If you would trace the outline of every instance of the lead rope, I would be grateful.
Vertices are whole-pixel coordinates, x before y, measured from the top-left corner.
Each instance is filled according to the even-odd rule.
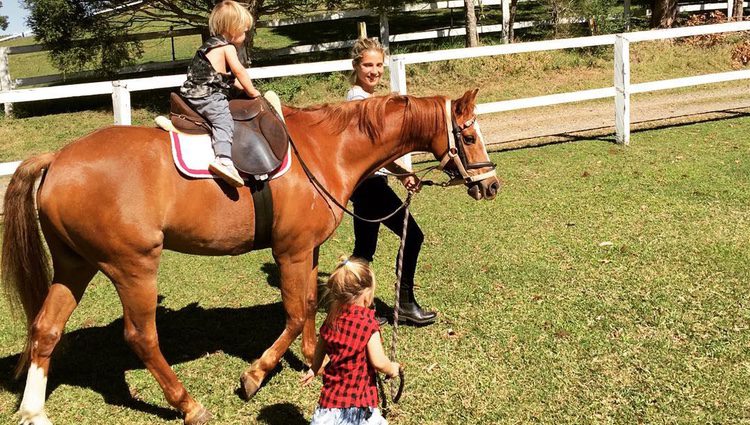
[[[391,361],[396,361],[397,355],[398,313],[400,302],[400,288],[403,265],[403,257],[407,232],[409,213],[408,207],[412,199],[414,192],[408,191],[407,197],[404,203],[404,218],[398,257],[397,269],[395,285],[395,301],[393,311],[393,328],[390,355]],[[394,403],[398,403],[402,394],[404,386],[404,380],[403,367],[399,371],[398,382],[392,379],[390,387],[390,400]],[[389,412],[389,405],[385,390],[385,385],[378,374],[378,383],[381,400],[383,415],[387,416]]]
[[[413,192],[409,191],[407,197],[407,201],[404,210],[404,217],[398,258],[397,273],[395,285],[395,300],[393,312],[393,331],[391,345],[391,357],[392,361],[396,361],[397,349],[397,343],[398,321],[400,301],[400,291],[403,263],[403,256],[405,247],[407,232],[409,213],[409,206]],[[399,382],[391,381],[391,397],[395,404],[400,397],[403,389],[403,377],[401,369],[400,371]]]

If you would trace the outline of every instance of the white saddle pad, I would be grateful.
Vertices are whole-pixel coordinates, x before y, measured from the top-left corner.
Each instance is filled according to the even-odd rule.
[[[184,175],[195,178],[212,178],[217,179],[221,178],[208,170],[209,165],[213,160],[215,156],[212,146],[210,135],[206,134],[194,135],[177,132],[173,131],[169,131],[171,143],[173,160],[176,166]],[[274,179],[279,177],[286,173],[290,167],[291,163],[291,147],[289,147],[279,167],[269,174],[269,179]],[[249,180],[251,176],[240,173],[244,180]]]

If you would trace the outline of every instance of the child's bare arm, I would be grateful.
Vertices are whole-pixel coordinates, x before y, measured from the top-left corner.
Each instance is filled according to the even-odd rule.
[[[312,369],[316,375],[320,373],[326,354],[326,344],[324,340],[320,337],[318,337],[311,366],[311,370]]]
[[[375,332],[370,338],[367,345],[367,353],[370,362],[376,370],[390,377],[394,377],[398,376],[400,366],[397,362],[392,362],[386,355],[383,348],[381,340],[380,332]]]
[[[307,385],[313,380],[315,376],[319,374],[323,366],[324,361],[326,356],[326,348],[325,341],[321,338],[319,336],[316,345],[313,359],[312,364],[300,380],[303,386]]]
[[[230,69],[236,77],[236,81],[240,84],[242,89],[252,98],[260,96],[261,94],[254,86],[251,79],[239,60],[235,46],[230,45],[225,48],[225,56],[226,62]]]

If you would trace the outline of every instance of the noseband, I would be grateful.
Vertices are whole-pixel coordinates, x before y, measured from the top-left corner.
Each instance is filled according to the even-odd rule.
[[[469,145],[474,143],[466,140],[462,133],[466,129],[476,124],[476,115],[461,125],[457,123],[455,118],[452,113],[451,100],[447,98],[446,103],[446,127],[451,129],[448,133],[448,148],[445,154],[442,156],[440,164],[437,168],[443,171],[447,174],[455,181],[467,184],[474,183],[492,177],[496,177],[496,164],[492,162],[483,162],[469,163],[465,151],[465,145]],[[468,170],[473,170],[490,167],[490,170],[476,175],[470,175]],[[444,169],[451,161],[455,164],[456,170]],[[455,140],[459,141],[458,145]]]

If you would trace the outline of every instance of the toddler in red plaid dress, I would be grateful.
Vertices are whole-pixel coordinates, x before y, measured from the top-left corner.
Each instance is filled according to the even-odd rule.
[[[302,385],[307,385],[323,370],[323,384],[318,405],[312,419],[311,425],[337,424],[368,425],[387,425],[378,408],[378,397],[376,383],[376,371],[393,378],[399,374],[400,365],[386,356],[382,345],[379,326],[371,306],[374,298],[375,280],[372,271],[365,261],[357,259],[343,259],[331,276],[327,283],[332,301],[325,322],[321,327],[311,367],[301,379]],[[324,358],[327,354],[329,361],[323,369]]]

